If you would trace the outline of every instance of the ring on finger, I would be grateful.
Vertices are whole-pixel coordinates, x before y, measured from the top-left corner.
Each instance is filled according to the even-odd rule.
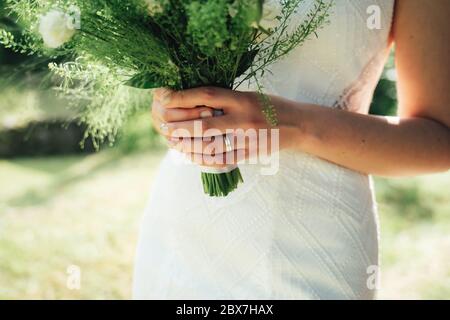
[[[224,138],[225,150],[227,153],[233,151],[233,146],[229,135],[224,135]]]

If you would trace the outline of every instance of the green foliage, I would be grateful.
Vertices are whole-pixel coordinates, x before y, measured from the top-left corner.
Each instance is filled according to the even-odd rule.
[[[188,24],[187,33],[192,37],[193,42],[197,44],[200,52],[209,57],[214,56],[217,50],[219,50],[224,47],[226,42],[230,39],[231,35],[228,30],[228,21],[229,17],[227,0],[211,0],[209,1],[193,1],[187,5]]]
[[[331,4],[330,0],[316,0],[316,5],[303,21],[292,31],[288,32],[287,26],[292,20],[296,11],[304,0],[282,0],[278,26],[266,31],[260,24],[264,0],[193,0],[189,1],[171,0],[155,0],[151,2],[142,0],[8,0],[7,4],[11,13],[17,16],[26,30],[17,38],[5,27],[0,34],[0,43],[18,52],[51,57],[55,59],[62,57],[70,62],[50,64],[50,70],[62,81],[60,91],[73,101],[72,106],[76,111],[77,120],[87,124],[87,135],[93,138],[97,146],[105,140],[113,141],[126,119],[139,109],[149,106],[148,99],[142,99],[142,94],[126,86],[144,89],[159,87],[169,87],[175,89],[183,89],[207,85],[234,88],[245,81],[261,77],[269,66],[301,44],[325,23]],[[55,49],[47,48],[40,33],[41,16],[53,10],[69,11],[75,5],[81,12],[81,27],[68,42]],[[268,116],[274,118],[270,107],[265,106]]]
[[[372,114],[386,116],[391,116],[396,115],[397,111],[397,98],[395,70],[394,56],[395,52],[392,52],[389,58],[384,71],[376,89],[374,95],[370,112]]]
[[[404,219],[413,222],[421,220],[431,220],[433,217],[433,207],[432,202],[427,199],[420,187],[416,181],[411,180],[406,183],[403,181],[384,181],[384,185],[380,183],[379,190],[379,194],[385,202],[390,204],[396,213]]]
[[[23,21],[27,29],[17,41],[11,32],[0,28],[0,44],[17,52],[39,55],[49,55],[55,58],[63,56],[74,57],[73,61],[58,65],[52,62],[49,67],[56,75],[62,78],[61,91],[73,101],[72,105],[80,122],[86,123],[88,129],[85,138],[92,137],[96,148],[106,140],[113,142],[126,118],[145,104],[145,96],[141,97],[135,90],[159,87],[167,87],[178,90],[204,86],[215,86],[232,89],[253,78],[262,92],[258,80],[271,65],[300,45],[320,28],[326,21],[332,0],[316,0],[313,8],[292,32],[287,29],[303,0],[281,0],[281,15],[272,18],[281,22],[271,30],[261,27],[264,0],[194,0],[188,1],[172,0],[56,0],[52,1],[34,0],[8,0],[9,9]],[[223,196],[234,190],[242,179],[238,168],[227,174],[202,174],[206,192],[212,196]],[[268,99],[263,99],[262,111],[270,125],[278,125],[275,110]],[[238,76],[242,78],[239,83],[235,83]]]
[[[114,74],[110,72],[110,69],[100,64],[88,62],[81,62],[79,57],[76,62],[57,65],[51,63],[50,68],[55,76],[60,78],[61,82],[59,89],[64,97],[70,96],[69,107],[75,116],[74,120],[86,124],[87,128],[85,139],[91,136],[96,147],[98,147],[106,141],[113,143],[120,129],[130,117],[145,106],[150,106],[151,100],[151,96],[148,92],[127,86]]]
[[[163,149],[165,145],[164,139],[158,134],[152,125],[149,110],[143,110],[138,112],[129,119],[124,126],[124,128],[119,135],[117,141],[117,149],[126,154],[135,153],[140,151],[151,150],[155,151],[156,150]]]

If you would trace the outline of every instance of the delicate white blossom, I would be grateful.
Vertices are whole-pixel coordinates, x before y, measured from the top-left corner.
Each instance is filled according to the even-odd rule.
[[[234,4],[230,4],[228,7],[228,11],[231,18],[233,18],[237,15],[238,11],[238,10]]]
[[[156,14],[164,12],[163,11],[163,7],[160,2],[161,1],[155,0],[145,0],[146,6],[147,4],[147,9],[150,15],[152,16]]]
[[[66,13],[58,9],[53,9],[41,17],[39,27],[39,32],[43,39],[46,46],[50,48],[57,48],[61,46],[67,42],[72,38],[76,31],[72,22],[73,18]]]

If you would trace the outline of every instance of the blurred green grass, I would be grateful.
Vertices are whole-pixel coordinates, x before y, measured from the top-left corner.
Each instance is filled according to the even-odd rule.
[[[51,299],[127,299],[131,297],[132,266],[140,218],[147,201],[149,188],[164,150],[160,148],[150,152],[134,152],[124,156],[122,152],[111,149],[94,155],[13,160],[0,160],[0,299]],[[449,299],[450,293],[450,174],[396,180],[376,179],[382,229],[382,287],[380,298],[395,299]],[[81,290],[69,290],[67,286],[67,269],[72,264],[82,268]]]
[[[138,154],[128,157],[123,157],[113,150],[86,157],[68,157],[7,161],[0,161],[0,299],[82,298],[97,299],[110,298],[114,299],[129,298],[132,273],[132,263],[137,235],[139,218],[142,212],[154,171],[161,156],[161,152]],[[69,291],[66,286],[67,268],[71,265],[78,265],[82,271],[82,291]]]

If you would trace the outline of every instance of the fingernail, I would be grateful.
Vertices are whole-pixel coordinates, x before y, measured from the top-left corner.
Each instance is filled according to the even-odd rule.
[[[204,111],[203,110],[200,114],[200,117],[203,118],[209,118],[213,116],[213,113],[211,111],[207,110]]]
[[[163,134],[169,133],[168,132],[168,125],[165,123],[161,123],[160,125],[160,129]]]

